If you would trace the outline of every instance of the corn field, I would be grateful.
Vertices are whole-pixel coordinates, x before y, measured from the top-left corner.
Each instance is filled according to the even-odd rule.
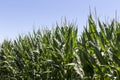
[[[52,30],[42,30],[44,31],[39,30],[24,36],[19,36],[16,40],[12,41],[6,40],[0,45],[0,80],[120,80],[120,23],[116,21],[116,23],[114,20],[109,24],[102,22],[98,19],[97,24],[96,24],[91,15],[88,18],[88,24],[84,29],[81,35],[82,36],[78,36],[78,29],[76,25],[72,23],[66,23],[60,26],[56,24],[56,28]]]

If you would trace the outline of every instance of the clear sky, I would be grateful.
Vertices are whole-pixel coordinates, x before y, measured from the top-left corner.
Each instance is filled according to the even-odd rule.
[[[83,30],[83,26],[86,25],[88,15],[90,10],[89,9],[90,6],[92,12],[94,12],[94,8],[96,8],[97,14],[97,16],[103,20],[104,20],[106,16],[107,18],[111,19],[114,18],[115,14],[115,11],[117,11],[117,14],[119,17],[120,13],[120,0],[0,0],[0,42],[2,42],[4,38],[5,39],[15,39],[18,35],[19,34],[26,34],[31,31],[32,31],[34,27],[35,29],[45,27],[47,27],[51,28],[53,24],[54,26],[57,20],[58,23],[62,21],[60,20],[65,18],[63,17],[66,17],[68,21],[76,21],[80,32]]]

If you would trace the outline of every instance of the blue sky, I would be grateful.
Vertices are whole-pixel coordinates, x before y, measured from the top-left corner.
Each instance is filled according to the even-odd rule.
[[[19,34],[27,34],[27,33],[32,31],[34,27],[36,29],[46,27],[46,26],[50,28],[54,25],[55,25],[56,21],[59,23],[60,23],[62,18],[64,21],[64,17],[66,17],[68,21],[76,21],[77,25],[78,24],[79,31],[80,33],[83,29],[83,26],[86,25],[88,14],[89,16],[89,8],[91,8],[91,10],[94,14],[94,8],[96,8],[97,14],[97,15],[100,19],[104,21],[106,16],[108,18],[106,19],[111,19],[115,17],[115,11],[117,11],[118,18],[120,14],[120,10],[119,6],[120,0],[0,0],[0,42],[1,42],[5,39],[15,39],[18,35]]]

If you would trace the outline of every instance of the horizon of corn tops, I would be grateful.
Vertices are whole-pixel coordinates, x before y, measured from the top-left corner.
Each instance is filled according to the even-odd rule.
[[[120,78],[120,23],[113,20],[110,24],[105,24],[107,23],[101,22],[98,18],[97,25],[93,19],[91,13],[88,18],[88,24],[84,29],[81,35],[82,36],[78,36],[78,29],[76,25],[72,23],[69,24],[65,22],[66,23],[60,26],[58,25],[57,24],[55,29],[51,30],[47,30],[47,29],[43,31],[39,30],[37,31],[33,30],[33,34],[29,33],[28,35],[22,36],[20,35],[16,40],[12,41],[6,40],[1,44],[0,49],[0,76],[1,80],[119,80]]]

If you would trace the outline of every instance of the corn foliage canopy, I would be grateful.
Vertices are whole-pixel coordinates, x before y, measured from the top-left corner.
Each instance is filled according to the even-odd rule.
[[[92,18],[91,14],[88,18],[88,24],[84,29],[80,37],[78,35],[78,29],[76,25],[71,23],[70,25],[66,23],[60,26],[56,24],[56,28],[52,30],[42,30],[44,31],[39,30],[24,36],[19,36],[16,40],[12,41],[6,40],[0,45],[0,80],[120,80],[120,23],[113,20],[110,24],[105,24],[107,23],[101,22],[98,18],[97,25],[95,22]]]

